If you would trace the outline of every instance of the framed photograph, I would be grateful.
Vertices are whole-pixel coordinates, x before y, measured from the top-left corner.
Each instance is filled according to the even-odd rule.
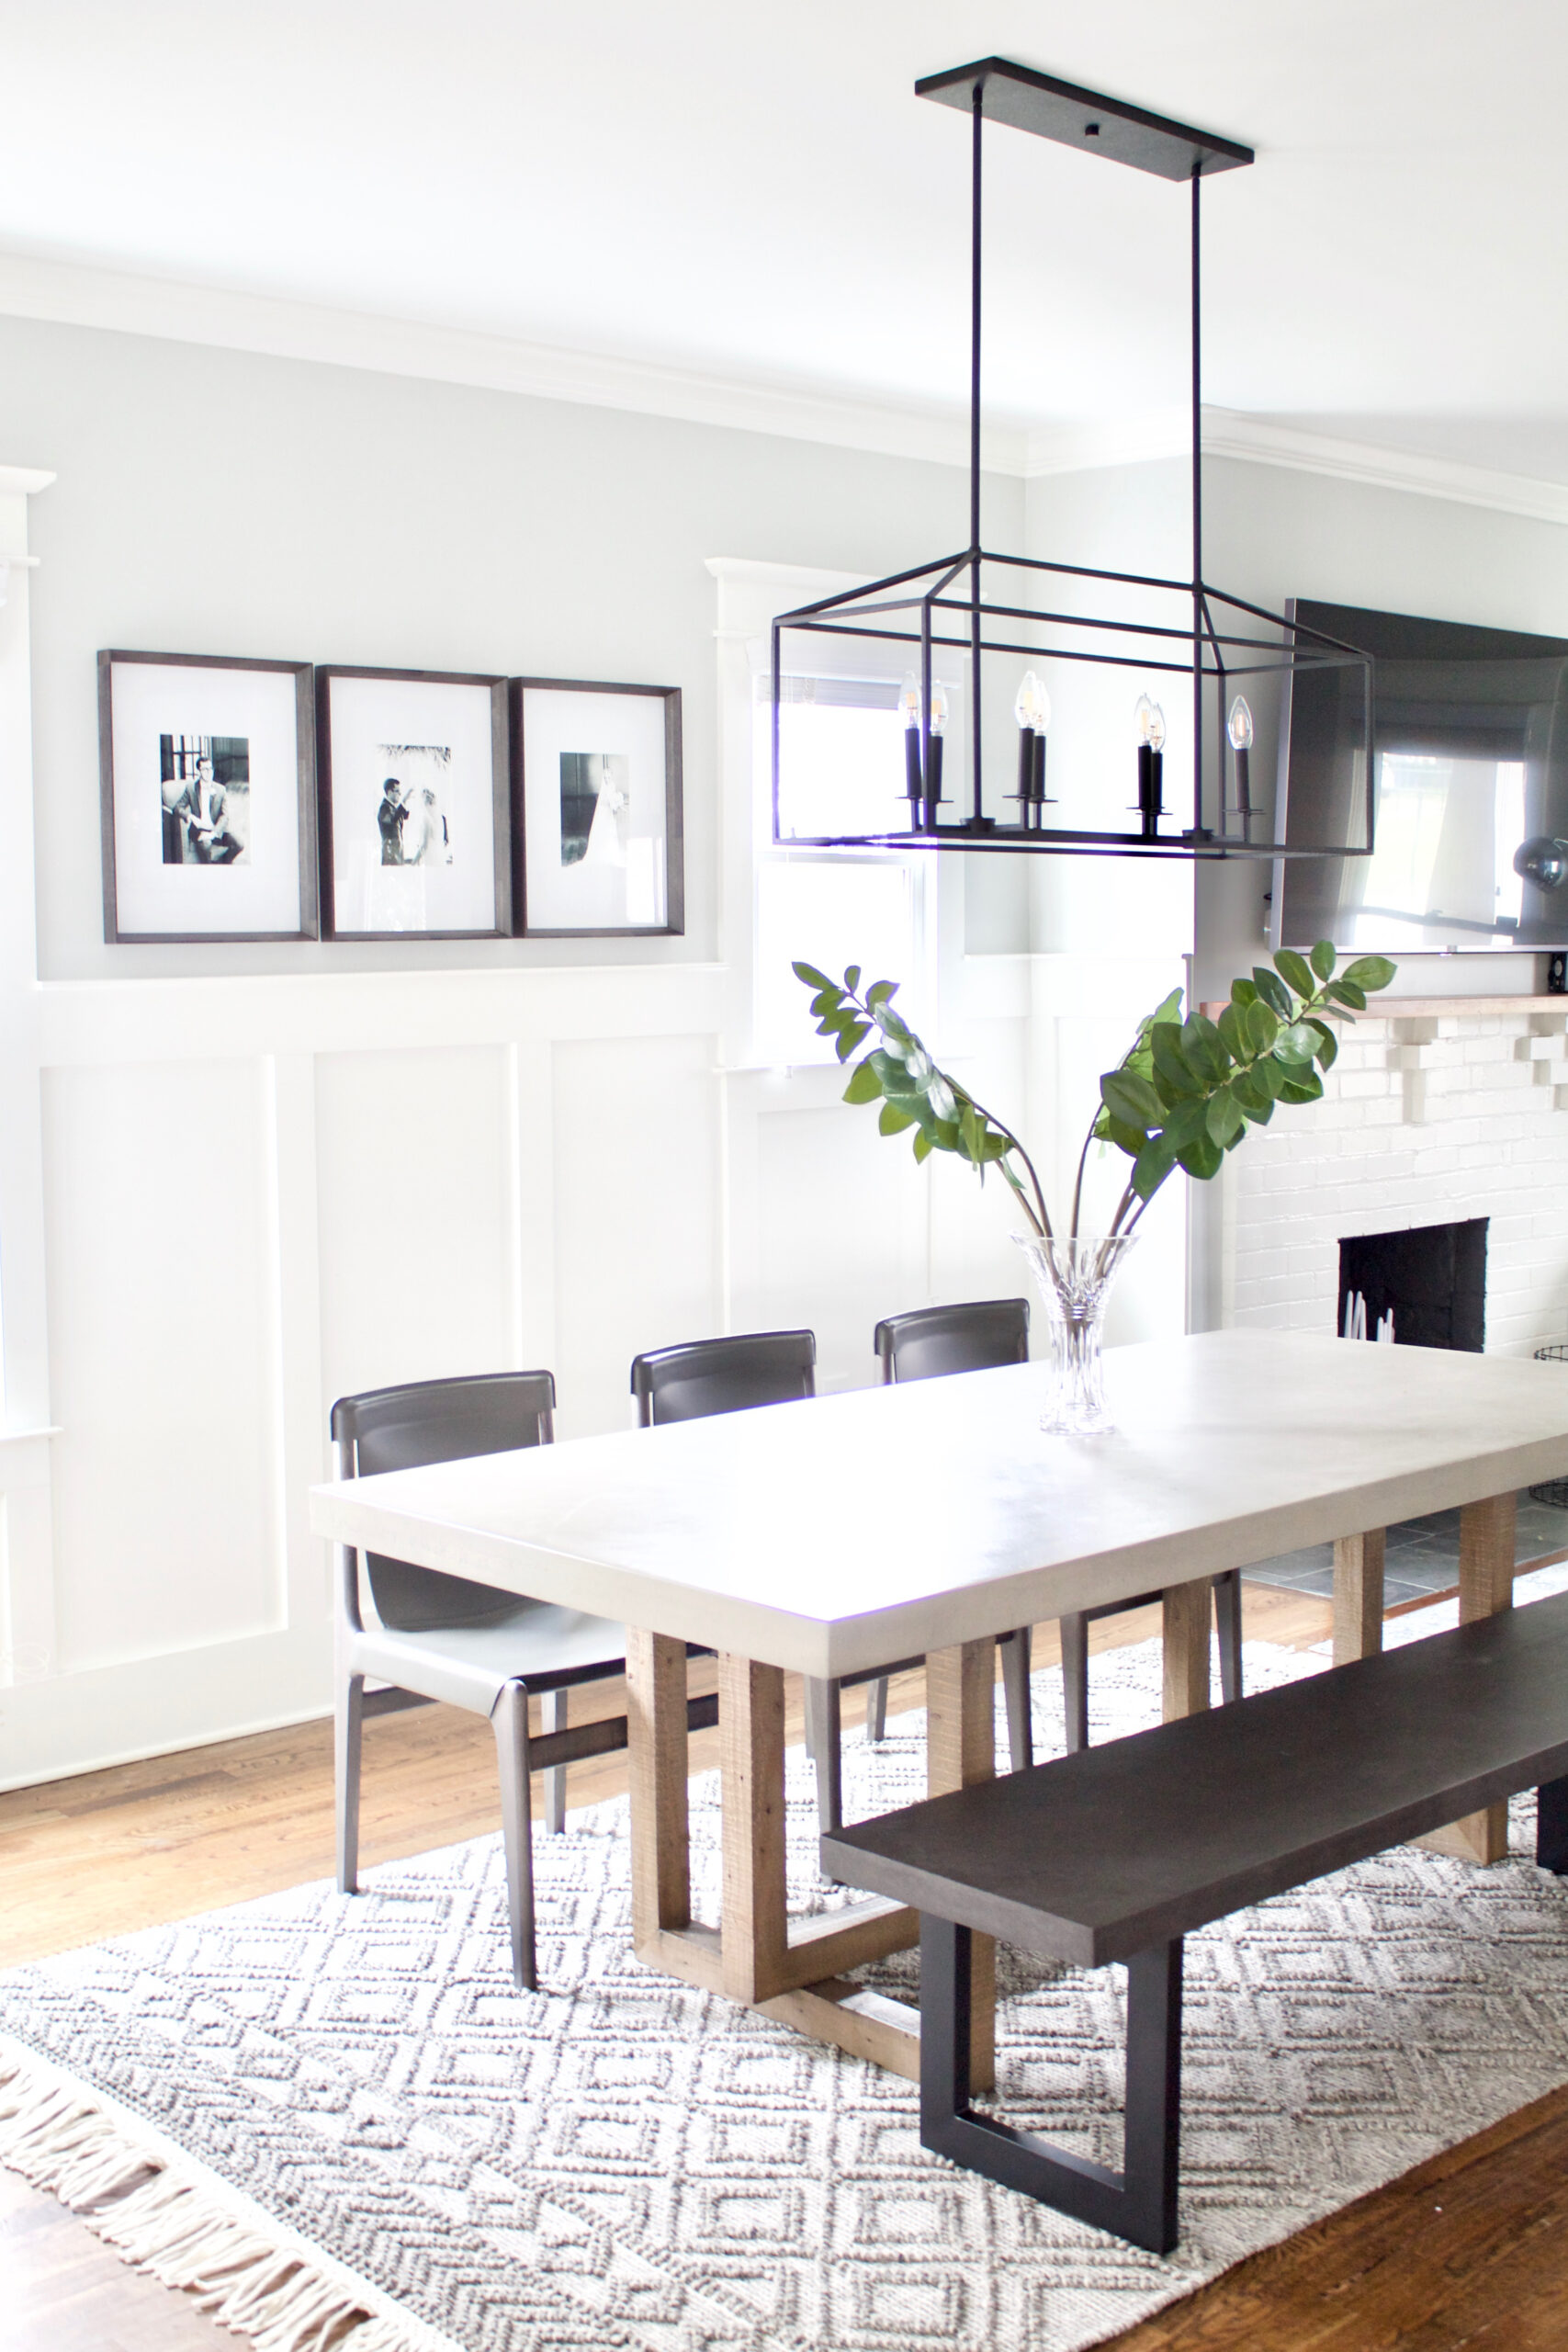
[[[517,898],[523,936],[680,935],[684,931],[680,689],[522,678],[512,684],[513,761],[519,793]]]
[[[106,938],[110,944],[153,941],[202,942],[315,938],[318,934],[313,733],[310,664],[103,650],[98,655],[101,822]]]
[[[331,666],[317,670],[317,755],[324,935],[340,939],[497,937],[512,935],[512,853],[506,680],[492,676]]]

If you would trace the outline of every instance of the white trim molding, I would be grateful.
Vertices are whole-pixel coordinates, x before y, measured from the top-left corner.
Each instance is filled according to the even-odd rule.
[[[1201,435],[1204,455],[1267,464],[1378,488],[1392,489],[1560,524],[1568,523],[1568,486],[1436,457],[1287,426],[1239,413],[1204,407]],[[1024,472],[1028,479],[1186,457],[1191,446],[1188,412],[1172,409],[1098,424],[1035,429],[1029,434]]]
[[[0,313],[632,412],[956,466],[968,463],[967,418],[958,410],[908,408],[798,387],[729,379],[625,356],[570,350],[480,332],[15,255],[0,254]],[[1023,471],[1025,442],[1022,431],[987,427],[982,446],[987,470],[1016,476]]]

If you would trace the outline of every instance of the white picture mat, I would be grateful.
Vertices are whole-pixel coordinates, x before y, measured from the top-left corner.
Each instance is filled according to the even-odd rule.
[[[470,683],[333,676],[328,680],[333,844],[333,933],[339,936],[390,932],[492,933],[497,925],[491,688]],[[377,814],[389,765],[382,748],[389,744],[449,746],[452,755],[444,790],[452,854],[451,865],[384,866]]]
[[[165,935],[298,933],[301,922],[297,679],[293,673],[114,661],[110,665],[115,864],[116,929],[121,933]],[[248,859],[235,865],[164,865],[160,739],[163,734],[245,737],[249,747],[251,832]]]
[[[526,927],[531,930],[657,929],[668,923],[666,706],[663,695],[528,687],[523,690],[523,782]],[[629,799],[626,828],[627,865],[561,864],[560,755],[576,752],[617,754],[627,759]]]

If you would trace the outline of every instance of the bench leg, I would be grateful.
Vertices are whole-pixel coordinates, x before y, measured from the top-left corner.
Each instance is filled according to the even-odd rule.
[[[1538,1816],[1536,1859],[1538,1865],[1559,1875],[1568,1875],[1568,1777],[1542,1784],[1538,1791]]]
[[[1177,2243],[1182,1944],[1180,1939],[1149,1948],[1129,1960],[1124,2166],[1121,2175],[970,2109],[971,1931],[924,1914],[921,1920],[921,2144],[953,2162],[1154,2253],[1167,2254]]]

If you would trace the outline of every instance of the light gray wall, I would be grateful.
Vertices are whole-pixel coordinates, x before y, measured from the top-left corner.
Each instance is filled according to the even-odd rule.
[[[714,588],[703,559],[722,553],[854,571],[886,571],[938,553],[964,537],[966,491],[961,469],[676,421],[92,330],[0,320],[0,447],[8,462],[55,469],[57,484],[33,502],[33,646],[40,968],[46,978],[606,961],[677,962],[716,954]],[[688,933],[684,941],[107,948],[102,940],[95,653],[106,647],[672,684],[684,692]],[[988,526],[1015,545],[1021,526],[1021,486],[987,483]]]

